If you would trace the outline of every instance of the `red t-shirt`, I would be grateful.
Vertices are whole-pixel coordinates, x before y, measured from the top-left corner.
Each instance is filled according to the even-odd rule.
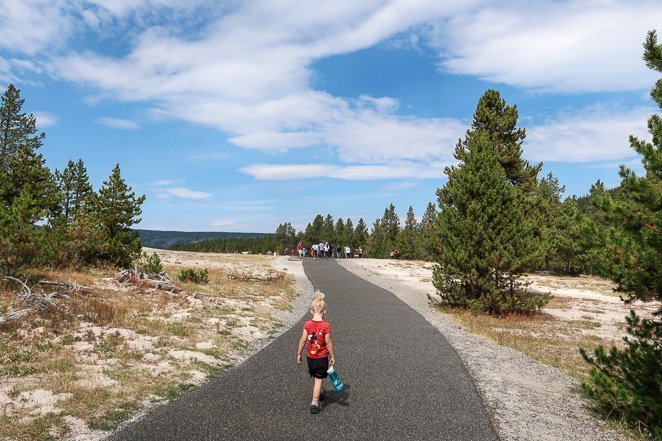
[[[331,328],[330,322],[322,321],[316,321],[310,320],[304,323],[304,329],[308,334],[308,346],[306,354],[308,358],[320,358],[327,357],[329,353],[326,343],[325,335],[330,334]]]

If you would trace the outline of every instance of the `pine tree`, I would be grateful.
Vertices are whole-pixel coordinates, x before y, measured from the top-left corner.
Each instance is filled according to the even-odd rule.
[[[376,219],[373,223],[372,229],[367,241],[367,256],[374,258],[386,258],[393,249],[393,245],[387,242],[386,230],[383,224],[383,219]]]
[[[444,169],[448,177],[448,183],[437,191],[440,213],[435,223],[436,257],[437,265],[434,271],[434,283],[443,299],[454,305],[473,308],[495,314],[504,314],[512,312],[532,312],[542,307],[547,301],[547,296],[529,297],[518,278],[539,256],[533,225],[528,216],[529,203],[516,183],[530,174],[525,162],[519,162],[508,156],[506,164],[521,164],[520,168],[504,167],[501,157],[507,144],[501,141],[501,137],[508,141],[507,130],[513,130],[516,121],[509,121],[505,128],[504,124],[486,125],[485,99],[481,99],[474,124],[464,140],[458,143],[455,154],[461,164]],[[524,132],[514,131],[514,146],[518,150]],[[495,91],[488,91],[486,95],[491,101],[495,96]]]
[[[381,225],[383,228],[383,232],[386,246],[389,250],[389,252],[394,248],[397,241],[398,235],[400,231],[400,220],[395,210],[395,206],[391,203],[385,210],[383,216],[381,220]]]
[[[312,223],[312,227],[310,233],[311,246],[314,243],[318,243],[324,238],[322,237],[324,226],[324,219],[322,215],[318,213],[315,217]]]
[[[353,233],[352,238],[351,244],[352,249],[366,246],[368,237],[368,228],[363,219],[364,218],[360,218]],[[348,221],[348,225],[352,225]]]
[[[607,226],[607,273],[617,284],[617,291],[624,293],[626,304],[635,301],[662,300],[662,179],[662,118],[656,114],[647,121],[652,138],[652,143],[630,136],[631,147],[641,155],[646,175],[640,177],[623,165],[620,169],[621,183],[617,199],[604,192],[598,205],[604,213]],[[594,400],[595,407],[610,417],[624,420],[639,428],[644,428],[653,439],[662,439],[662,309],[660,306],[652,319],[640,318],[632,310],[627,318],[629,337],[623,337],[626,344],[624,350],[614,346],[608,351],[599,346],[591,357],[582,349],[582,357],[592,365],[589,379],[582,384],[583,391]],[[644,60],[649,68],[662,72],[662,44],[658,44],[656,32],[650,31],[644,44]],[[662,78],[651,91],[651,97],[662,110]]]
[[[407,213],[404,226],[398,235],[397,248],[399,249],[401,258],[408,259],[416,259],[420,258],[418,243],[419,229],[420,227],[414,213],[412,205],[410,206]]]
[[[12,272],[19,266],[28,264],[39,255],[36,250],[40,249],[39,243],[43,237],[43,231],[35,227],[36,223],[44,218],[57,201],[57,194],[52,176],[41,154],[37,152],[45,135],[37,132],[36,121],[34,115],[22,113],[22,108],[25,100],[21,98],[19,90],[11,84],[2,96],[0,107],[0,208],[2,220],[0,224],[0,236],[2,240],[0,247],[0,261],[6,272]]]
[[[427,206],[421,220],[418,238],[419,253],[423,259],[428,259],[432,258],[434,245],[433,237],[433,229],[437,214],[436,207],[431,201]]]
[[[534,200],[536,209],[532,211],[530,215],[534,220],[534,224],[536,227],[536,234],[540,240],[541,250],[544,257],[544,269],[550,271],[551,261],[556,252],[556,240],[560,233],[557,228],[561,214],[561,203],[562,197],[565,187],[560,185],[558,180],[550,173],[540,180],[535,188],[535,196]]]
[[[131,230],[131,226],[141,221],[138,217],[142,214],[141,206],[145,199],[145,195],[137,197],[121,176],[119,163],[113,169],[108,181],[104,181],[94,204],[95,215],[99,224],[100,230],[101,259],[120,267],[126,267],[139,256],[141,249],[139,234]]]
[[[549,269],[556,274],[575,276],[581,274],[590,268],[589,261],[589,253],[590,249],[585,239],[583,228],[585,218],[578,209],[576,199],[568,196],[559,206],[549,230],[547,240],[550,245],[547,252]]]
[[[351,218],[347,218],[345,225],[345,241],[341,244],[343,247],[348,246],[353,249],[355,247],[353,220],[352,222]],[[355,246],[358,247],[358,245]]]
[[[335,241],[336,246],[340,246],[344,248],[344,246],[348,243],[346,236],[345,225],[342,218],[339,218],[335,225],[335,229],[334,233]]]
[[[331,244],[335,243],[335,230],[333,218],[332,214],[327,214],[323,224],[322,231],[322,238],[321,236],[322,241],[327,242]]]
[[[516,106],[508,106],[497,90],[489,89],[480,98],[474,115],[471,129],[467,131],[466,140],[478,133],[483,133],[489,137],[488,143],[496,150],[498,159],[505,171],[508,180],[513,184],[524,188],[528,191],[532,191],[535,185],[538,173],[543,164],[532,166],[522,158],[522,144],[526,135],[525,129],[517,127],[518,113]]]
[[[34,115],[21,112],[25,99],[20,98],[20,90],[16,89],[13,85],[9,85],[1,99],[0,112],[0,180],[0,198],[7,206],[11,205],[13,200],[28,186],[33,201],[28,204],[35,207],[45,209],[53,202],[54,194],[53,183],[50,172],[46,166],[42,155],[37,152],[46,134],[38,132]]]
[[[72,222],[83,213],[86,205],[90,202],[90,198],[93,192],[92,186],[89,182],[89,177],[83,161],[80,159],[75,163],[69,159],[67,166],[60,175],[56,170],[56,174],[61,200],[61,211],[68,221]]]

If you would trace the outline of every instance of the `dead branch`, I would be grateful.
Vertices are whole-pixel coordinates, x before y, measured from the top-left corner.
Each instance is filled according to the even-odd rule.
[[[285,275],[284,273],[272,272],[269,273],[265,276],[259,276],[248,273],[243,272],[239,273],[232,273],[228,275],[228,278],[232,280],[238,280],[244,282],[269,283],[274,283],[280,281],[284,279]]]
[[[140,289],[147,288],[152,288],[165,291],[172,293],[177,293],[182,292],[180,288],[174,285],[165,272],[157,274],[151,274],[145,273],[137,269],[124,269],[119,272],[116,279],[120,284],[127,285],[133,285]]]
[[[20,291],[13,293],[19,298],[18,305],[24,307],[0,317],[0,325],[13,321],[21,319],[33,313],[44,311],[52,307],[57,307],[55,300],[59,298],[69,299],[68,295],[55,292],[56,293],[34,292],[25,282],[13,277],[8,276],[4,279],[12,281],[21,285]]]
[[[71,293],[90,292],[94,290],[92,287],[82,285],[72,282],[59,282],[44,280],[38,282],[39,285],[50,286],[61,288]]]

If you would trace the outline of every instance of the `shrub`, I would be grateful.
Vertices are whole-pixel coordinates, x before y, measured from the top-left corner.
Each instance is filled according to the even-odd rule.
[[[153,253],[152,255],[148,255],[146,252],[142,252],[141,256],[135,263],[138,270],[144,273],[151,274],[158,274],[163,272],[163,267],[160,258],[157,253]]]
[[[592,365],[588,379],[582,383],[582,390],[591,399],[596,410],[611,417],[620,419],[642,430],[654,439],[662,439],[662,326],[659,321],[639,317],[631,310],[630,315],[626,317],[628,334],[633,338],[623,337],[627,347],[621,350],[612,346],[608,353],[601,345],[594,352],[594,357],[589,356],[583,348],[579,350],[583,358]]]
[[[179,281],[187,283],[209,283],[209,277],[208,268],[200,271],[196,271],[195,269],[190,268],[182,270],[181,271],[178,277]]]

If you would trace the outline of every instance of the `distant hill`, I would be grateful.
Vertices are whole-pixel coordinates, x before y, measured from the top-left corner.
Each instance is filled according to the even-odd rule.
[[[218,232],[192,232],[170,231],[147,230],[135,229],[140,235],[142,245],[146,247],[165,249],[175,244],[188,243],[192,243],[219,238],[224,239],[247,239],[262,238],[269,234],[263,233]]]

